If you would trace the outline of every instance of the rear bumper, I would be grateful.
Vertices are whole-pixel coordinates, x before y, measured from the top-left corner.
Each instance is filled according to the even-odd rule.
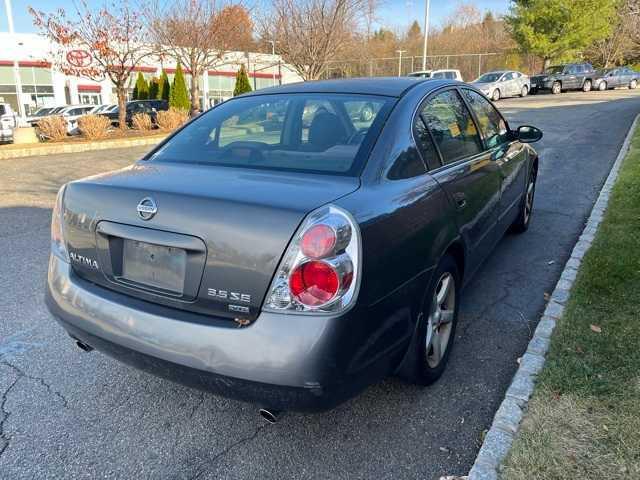
[[[13,141],[14,135],[13,129],[11,128],[0,128],[0,142],[2,142]]]
[[[381,352],[366,362],[354,362],[353,354],[364,353],[353,348],[353,335],[343,326],[352,319],[336,316],[308,316],[275,314],[263,312],[253,324],[242,328],[229,321],[178,311],[139,300],[96,286],[77,277],[69,264],[52,255],[50,259],[46,302],[49,309],[71,336],[124,362],[163,377],[225,396],[281,410],[320,411],[329,409],[356,395],[371,383],[385,376],[392,367],[390,351]]]

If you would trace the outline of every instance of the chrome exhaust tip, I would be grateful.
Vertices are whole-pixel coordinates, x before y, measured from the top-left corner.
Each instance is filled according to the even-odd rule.
[[[267,422],[271,424],[275,424],[278,420],[281,414],[281,412],[276,410],[272,410],[265,408],[261,408],[260,410],[259,408],[259,413]]]

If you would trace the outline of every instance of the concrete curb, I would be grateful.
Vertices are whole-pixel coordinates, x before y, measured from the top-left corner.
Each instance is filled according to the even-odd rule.
[[[469,480],[497,480],[499,476],[499,469],[510,449],[518,431],[529,400],[534,390],[536,378],[544,366],[546,354],[549,348],[552,334],[557,322],[561,319],[573,285],[584,256],[590,248],[607,207],[612,188],[616,181],[622,163],[628,151],[633,134],[640,118],[638,114],[632,124],[617,157],[594,205],[589,218],[565,266],[525,353],[520,360],[520,365],[495,416],[468,477]]]
[[[54,154],[69,153],[74,153],[99,150],[121,148],[127,148],[137,146],[155,145],[166,138],[166,136],[155,135],[147,137],[88,142],[68,143],[61,143],[48,145],[30,146],[25,145],[25,148],[10,148],[6,149],[0,148],[0,160],[34,156],[45,156]]]

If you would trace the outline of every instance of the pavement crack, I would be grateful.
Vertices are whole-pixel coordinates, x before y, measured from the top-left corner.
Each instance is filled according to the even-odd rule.
[[[12,413],[6,410],[6,403],[8,399],[9,394],[11,391],[22,377],[18,375],[14,380],[9,386],[2,394],[0,401],[0,415],[2,416],[0,419],[0,440],[2,441],[2,445],[0,447],[0,458],[10,445],[11,439],[12,437],[6,435],[5,429],[5,425],[11,414]]]
[[[49,394],[54,396],[58,398],[63,404],[64,408],[68,408],[68,402],[66,398],[58,391],[53,389],[54,388],[41,377],[37,377],[29,374],[24,371],[18,367],[9,362],[5,360],[1,362],[0,361],[0,365],[4,365],[14,370],[18,374],[18,378],[24,378],[32,380],[37,382],[41,385],[47,390]]]
[[[196,480],[202,477],[211,466],[218,460],[223,457],[233,449],[241,445],[249,442],[255,439],[262,430],[271,426],[272,425],[266,424],[260,427],[259,427],[250,435],[242,438],[223,449],[223,450],[210,459],[203,463],[198,469],[193,476],[189,477],[189,480]]]

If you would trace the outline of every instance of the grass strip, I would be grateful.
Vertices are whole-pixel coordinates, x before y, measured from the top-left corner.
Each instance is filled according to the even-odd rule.
[[[613,190],[607,211],[593,244],[583,262],[562,320],[557,325],[547,359],[517,438],[501,472],[503,480],[545,479],[623,480],[640,479],[640,128],[638,128]]]

